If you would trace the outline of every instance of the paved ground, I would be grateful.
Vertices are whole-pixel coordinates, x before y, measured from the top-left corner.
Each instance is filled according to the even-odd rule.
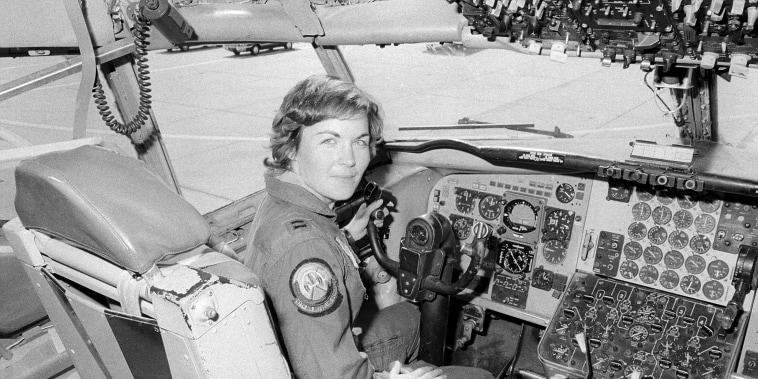
[[[532,56],[504,50],[469,50],[447,46],[417,44],[381,48],[374,46],[352,46],[342,48],[359,85],[378,98],[385,108],[388,138],[429,137],[430,131],[398,133],[399,126],[453,125],[461,118],[504,124],[534,124],[537,129],[552,130],[555,126],[579,139],[595,136],[654,139],[667,134],[676,135],[677,131],[670,119],[661,112],[644,82],[645,73],[634,67],[623,71],[619,65],[605,69],[596,58],[571,58],[564,64],[549,60],[547,56]],[[185,195],[201,212],[207,212],[263,187],[261,162],[266,155],[267,135],[272,117],[284,93],[301,78],[324,71],[310,45],[302,44],[293,49],[237,56],[219,47],[194,48],[187,52],[156,51],[149,54],[154,93],[154,112]],[[25,142],[40,144],[71,139],[75,99],[80,75],[75,75],[0,103],[0,150]],[[737,146],[750,147],[755,138],[758,115],[758,72],[751,72],[750,78],[718,83],[721,141]],[[60,57],[0,59],[0,84],[61,61]],[[0,220],[13,217],[12,163],[0,164]],[[91,104],[87,136],[98,136],[131,151],[127,140],[107,130]],[[534,138],[530,135],[503,130],[491,130],[486,133],[517,138]],[[453,137],[471,138],[471,134],[447,133]]]

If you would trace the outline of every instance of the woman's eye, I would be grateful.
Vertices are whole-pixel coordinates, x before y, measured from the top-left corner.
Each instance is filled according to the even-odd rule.
[[[362,147],[365,147],[369,145],[369,142],[365,140],[357,140],[356,139],[355,144]]]
[[[334,139],[330,138],[322,141],[322,144],[332,145],[336,143],[336,141]]]

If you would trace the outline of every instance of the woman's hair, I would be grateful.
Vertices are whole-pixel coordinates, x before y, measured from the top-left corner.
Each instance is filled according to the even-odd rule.
[[[279,172],[290,169],[291,159],[297,151],[301,138],[302,129],[322,121],[332,119],[346,120],[364,116],[368,119],[371,156],[375,154],[376,143],[382,138],[383,121],[378,104],[367,94],[353,84],[334,77],[323,75],[314,75],[300,82],[287,93],[274,119],[270,139],[270,147],[272,151],[272,157],[264,159],[264,163],[270,171]]]

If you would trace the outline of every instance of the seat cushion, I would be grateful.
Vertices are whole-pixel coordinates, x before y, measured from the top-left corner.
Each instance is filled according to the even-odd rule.
[[[20,163],[15,172],[17,191],[15,201],[16,211],[23,225],[29,229],[35,229],[89,251],[125,269],[141,274],[150,269],[154,263],[169,255],[185,252],[207,242],[210,235],[209,225],[195,208],[166,185],[145,163],[101,147],[85,146],[71,150],[46,154]]]

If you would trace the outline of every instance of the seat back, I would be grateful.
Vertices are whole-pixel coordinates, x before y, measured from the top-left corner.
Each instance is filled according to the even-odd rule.
[[[4,225],[3,229],[69,352],[80,375],[88,378],[111,377],[243,377],[258,378],[291,377],[277,340],[262,290],[254,275],[237,261],[208,247],[210,230],[202,216],[182,198],[167,187],[144,163],[99,147],[86,146],[69,151],[52,153],[22,162],[16,170],[17,194],[15,204],[18,217]]]

